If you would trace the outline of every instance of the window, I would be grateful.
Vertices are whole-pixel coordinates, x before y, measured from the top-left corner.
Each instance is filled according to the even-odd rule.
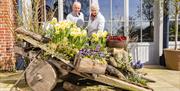
[[[129,27],[130,37],[136,37],[138,42],[153,42],[153,34],[154,29],[153,20],[154,16],[153,15],[153,4],[154,0],[129,0],[129,9],[126,10],[129,10]],[[101,14],[102,13],[106,20],[105,26],[105,30],[112,34],[113,35],[124,35],[125,27],[125,23],[126,23],[124,14],[125,8],[124,9],[125,0],[98,0],[100,9]],[[63,12],[59,11],[64,14],[64,20],[69,13],[72,12],[72,5],[74,1],[77,1],[81,2],[82,6],[81,10],[83,13],[85,17],[85,21],[87,22],[89,18],[89,13],[90,1],[92,0],[62,0],[63,2]],[[43,16],[46,16],[47,20],[50,20],[48,19],[49,15],[48,12],[54,12],[54,14],[53,16],[59,18],[57,17],[61,15],[58,15],[58,1],[62,1],[60,0],[46,0],[46,12],[48,13],[42,13]],[[45,0],[40,0],[43,1]]]
[[[18,15],[22,16],[22,0],[18,0],[16,1],[17,3],[17,7]]]
[[[139,42],[152,42],[153,40],[153,28],[154,30],[153,21],[153,1],[155,0],[129,0],[129,29],[130,35],[131,37],[135,37],[137,38]],[[100,12],[104,15],[106,20],[106,24],[105,29],[109,32],[113,34],[111,35],[124,35],[124,22],[125,24],[124,17],[124,1],[126,0],[99,0]]]
[[[169,41],[174,41],[175,39],[175,20],[170,20],[169,23]],[[178,39],[180,42],[180,20],[179,20],[178,33],[179,33],[178,35]]]
[[[99,0],[99,2],[100,12],[102,13],[106,20],[105,30],[109,32],[110,33],[112,33],[112,35],[118,35],[123,33],[124,21],[123,22],[124,8],[124,0]]]
[[[130,33],[130,37],[135,38],[136,38],[138,42],[153,42],[153,36],[154,32],[153,34],[154,29],[153,20],[154,16],[153,15],[153,4],[154,0],[129,0],[129,16],[130,24],[129,22]]]
[[[175,39],[175,8],[173,0],[171,1],[169,1],[169,41],[174,41]],[[178,35],[178,39],[180,42],[180,15],[178,21],[179,22],[179,26],[178,28],[179,34]]]
[[[109,32],[110,32],[111,27],[110,20],[110,0],[99,0],[99,3],[100,11],[105,18],[106,21],[105,26],[105,30]]]

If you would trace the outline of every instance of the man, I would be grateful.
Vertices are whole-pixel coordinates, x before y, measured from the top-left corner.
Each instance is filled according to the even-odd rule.
[[[91,11],[90,20],[89,20],[87,28],[88,36],[91,36],[93,32],[94,33],[98,33],[96,32],[100,30],[103,31],[104,29],[105,23],[105,19],[103,15],[99,12],[99,8],[98,4],[95,3],[91,5]]]
[[[69,15],[68,13],[66,20],[74,22],[80,25],[84,23],[84,16],[82,12],[80,12],[81,8],[81,3],[76,1],[77,2],[74,2],[72,7],[72,11]]]

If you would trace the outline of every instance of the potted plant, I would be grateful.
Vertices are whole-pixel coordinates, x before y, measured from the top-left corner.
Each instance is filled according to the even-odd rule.
[[[164,49],[165,59],[166,67],[170,69],[176,70],[180,70],[180,51],[177,46],[178,38],[178,24],[179,10],[179,2],[180,0],[173,0],[172,2],[174,3],[175,11],[174,16],[175,14],[175,45],[174,49],[169,49],[171,48]]]

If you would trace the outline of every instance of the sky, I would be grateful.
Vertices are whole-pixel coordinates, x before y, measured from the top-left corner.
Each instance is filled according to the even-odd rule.
[[[112,12],[113,18],[116,18],[121,16],[122,18],[124,15],[124,0],[112,0]],[[102,12],[106,19],[109,19],[110,15],[110,0],[99,0],[100,11]],[[141,3],[140,2],[139,0],[129,0],[129,15],[131,16],[135,16],[133,17],[137,16],[137,12],[138,8],[137,6]]]

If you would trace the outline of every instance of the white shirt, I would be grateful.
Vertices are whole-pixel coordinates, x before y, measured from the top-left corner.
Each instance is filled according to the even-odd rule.
[[[66,19],[67,21],[71,21],[77,23],[78,20],[80,20],[84,22],[84,17],[83,13],[80,12],[79,16],[74,16],[72,12],[71,13],[67,15]]]
[[[103,32],[105,24],[105,19],[103,15],[99,12],[97,16],[96,16],[94,20],[90,19],[88,23],[87,29],[88,35],[89,36],[93,33],[97,33],[98,30],[102,30]]]

